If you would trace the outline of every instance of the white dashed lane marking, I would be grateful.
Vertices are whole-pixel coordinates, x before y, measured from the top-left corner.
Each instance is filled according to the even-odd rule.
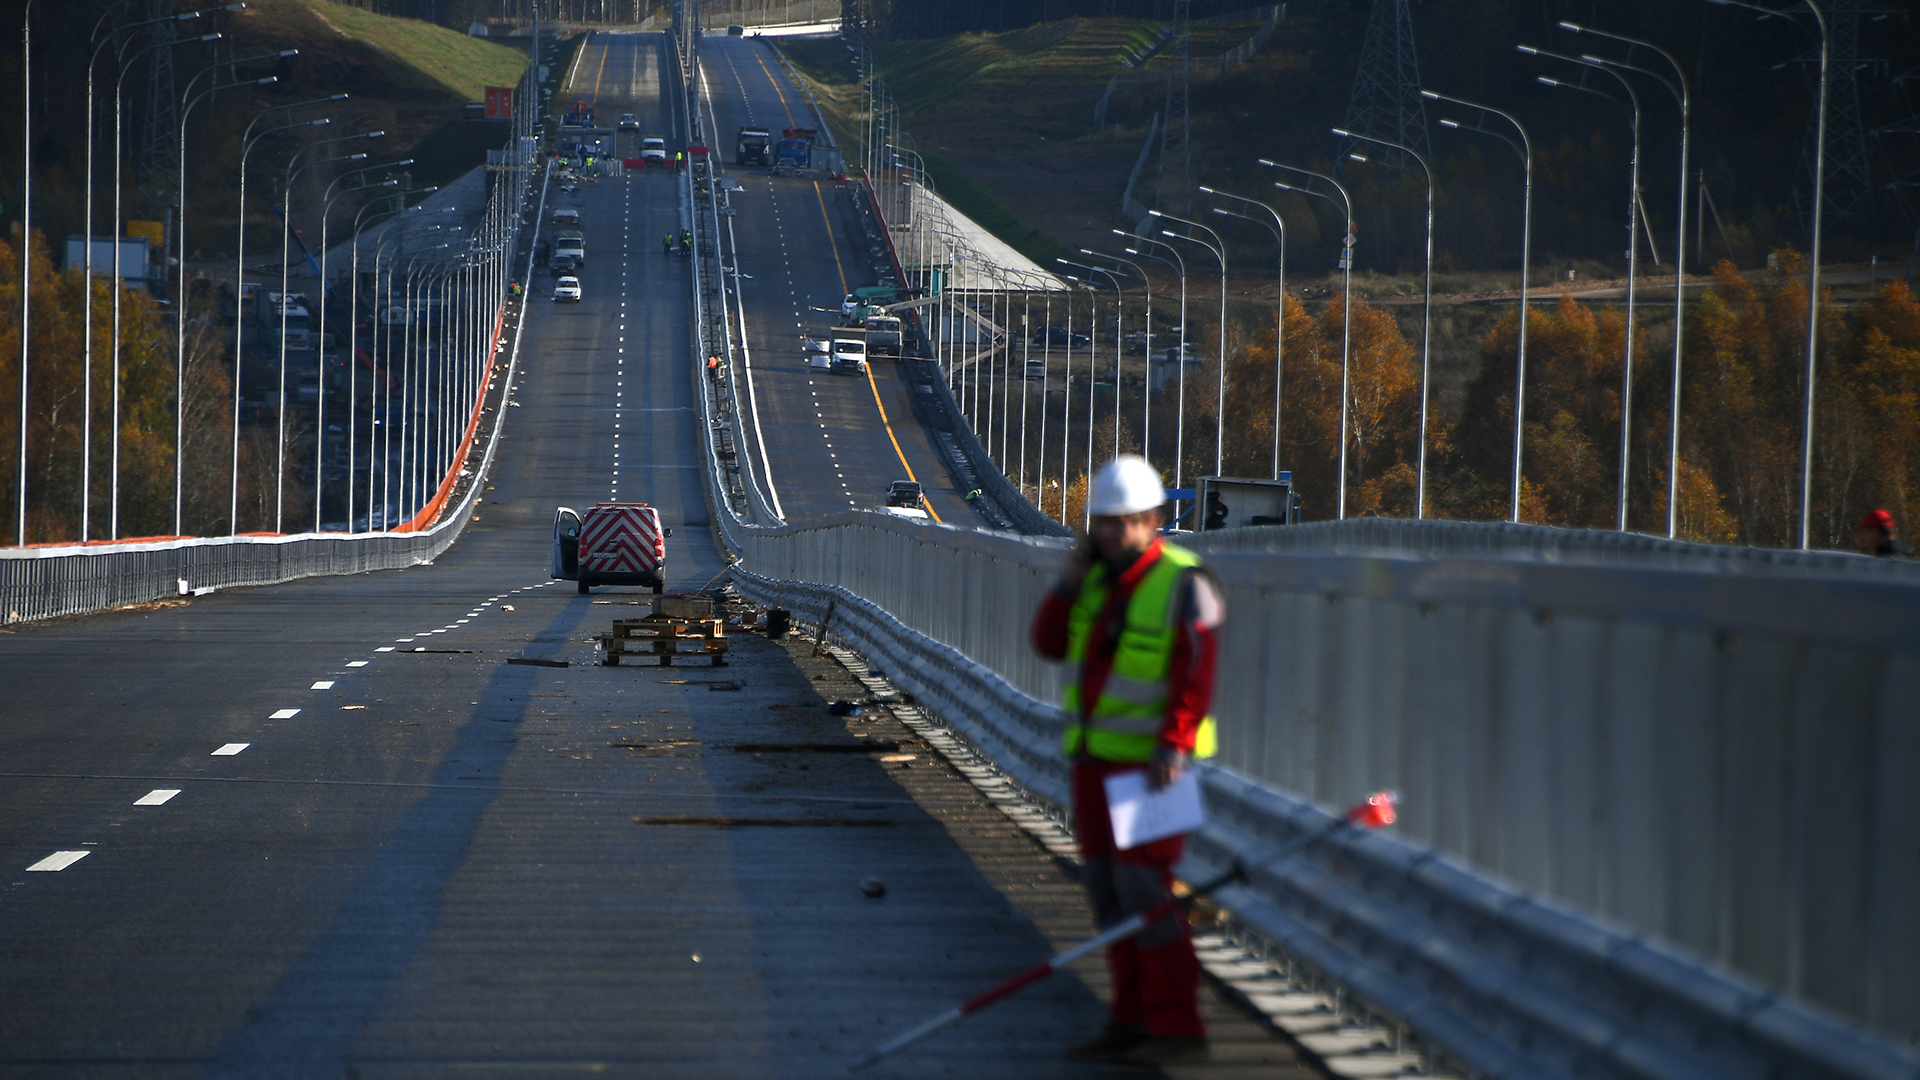
[[[209,755],[212,756],[233,756],[237,755],[249,747],[250,743],[241,742],[224,744]]]
[[[134,806],[158,806],[166,803],[181,793],[181,789],[155,789],[135,801]]]
[[[314,682],[309,689],[316,690],[327,690],[332,689],[335,684],[333,680],[323,680]]]
[[[301,710],[297,708],[290,708],[277,710],[268,717],[268,719],[275,720],[290,719],[299,714]]]
[[[56,852],[25,868],[28,872],[55,872],[64,870],[91,853],[85,850],[66,850]]]

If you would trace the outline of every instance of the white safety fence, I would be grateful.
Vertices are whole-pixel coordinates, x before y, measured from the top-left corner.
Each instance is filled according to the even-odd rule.
[[[1252,531],[1194,539],[1223,583],[1231,616],[1220,662],[1221,755],[1206,779],[1215,820],[1192,846],[1196,877],[1327,821],[1325,808],[1389,785],[1406,796],[1398,835],[1355,837],[1277,867],[1224,897],[1236,916],[1475,1072],[1490,1075],[1920,1077],[1920,1055],[1898,1038],[1920,1009],[1920,939],[1909,916],[1920,885],[1920,853],[1905,830],[1888,827],[1920,773],[1920,574],[1842,555],[1750,560],[1724,549],[1533,528],[1369,521],[1286,535],[1269,551]],[[830,630],[975,742],[1040,799],[1064,802],[1057,668],[1035,659],[1026,624],[1057,571],[1066,542],[946,528],[856,511],[774,531],[727,523],[741,591]],[[1491,548],[1475,532],[1507,534]]]

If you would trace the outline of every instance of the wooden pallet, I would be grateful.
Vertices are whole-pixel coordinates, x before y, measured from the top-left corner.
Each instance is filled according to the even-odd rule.
[[[708,656],[712,666],[725,666],[728,643],[721,619],[677,617],[656,615],[636,620],[615,620],[611,633],[597,638],[604,666],[618,666],[623,656],[633,658],[644,656],[658,657],[660,666],[672,666],[676,657]]]

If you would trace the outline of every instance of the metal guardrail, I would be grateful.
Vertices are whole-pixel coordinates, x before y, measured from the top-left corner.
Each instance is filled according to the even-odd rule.
[[[1920,1055],[1727,967],[1739,939],[1780,938],[1808,971],[1820,952],[1839,952],[1863,970],[1792,988],[1835,996],[1884,1032],[1920,1027],[1920,939],[1906,914],[1920,888],[1920,857],[1878,827],[1920,776],[1920,582],[1913,569],[1837,554],[1765,552],[1527,526],[1363,520],[1189,537],[1223,579],[1233,617],[1221,663],[1222,764],[1203,769],[1213,820],[1190,844],[1190,877],[1221,870],[1326,822],[1330,805],[1382,781],[1412,789],[1402,836],[1356,835],[1275,867],[1221,894],[1236,920],[1410,1031],[1468,1073],[1496,1077],[1837,1077],[1920,1080]],[[742,594],[826,628],[974,743],[1037,799],[1064,806],[1066,771],[1057,754],[1059,669],[1038,662],[1026,644],[1025,623],[1056,573],[1068,541],[914,523],[873,513],[841,512],[808,524],[759,529],[724,513],[717,520]],[[1626,930],[1551,900],[1552,878],[1529,894],[1448,852],[1449,844],[1474,852],[1474,864],[1543,866],[1574,879],[1581,846],[1612,860],[1597,868],[1651,933]],[[1742,753],[1764,757],[1749,803],[1711,783],[1742,765]],[[1856,718],[1825,741],[1809,741],[1822,717]],[[1707,926],[1719,949],[1665,945]],[[1539,835],[1556,818],[1567,828],[1558,848]],[[1851,943],[1818,932],[1867,924]],[[1588,697],[1555,710],[1554,687]],[[1839,833],[1806,843],[1817,818]],[[1772,873],[1740,877],[1740,859]],[[1591,814],[1619,815],[1613,834]],[[1657,875],[1664,893],[1629,879]],[[1830,799],[1852,791],[1845,815]],[[1771,908],[1758,892],[1788,894]]]
[[[1695,1076],[1920,1078],[1920,1056],[1685,949],[1606,923],[1498,880],[1433,844],[1404,837],[1355,837],[1270,870],[1221,897],[1235,917],[1407,1029],[1469,1073],[1490,1076],[1690,1077]],[[1063,543],[915,524],[853,511],[775,530],[733,526],[737,588],[757,603],[788,608],[815,626],[829,617],[829,630],[976,744],[1016,781],[1042,800],[1065,803],[1065,770],[1054,748],[1063,719],[1050,692],[1026,690],[1059,678],[1027,653],[1024,623],[1057,565]],[[1213,822],[1192,843],[1188,876],[1206,876],[1326,822],[1328,813],[1260,775],[1262,742],[1299,740],[1299,755],[1379,754],[1372,764],[1347,762],[1342,775],[1393,773],[1395,752],[1378,727],[1324,732],[1323,741],[1256,719],[1276,701],[1256,694],[1278,681],[1282,695],[1318,695],[1258,659],[1277,644],[1276,620],[1314,630],[1309,618],[1277,601],[1278,620],[1250,610],[1257,595],[1299,589],[1307,604],[1338,608],[1425,594],[1438,606],[1461,603],[1431,560],[1255,555],[1223,550],[1210,559],[1227,584],[1239,645],[1222,656],[1222,671],[1265,672],[1219,702],[1226,765],[1205,770]],[[1536,565],[1490,590],[1531,624],[1541,600],[1619,580],[1618,567]],[[1677,859],[1728,857],[1684,841],[1701,836],[1688,796],[1647,780],[1631,794],[1672,809],[1643,808],[1659,829],[1671,831]],[[1851,601],[1828,580],[1772,582],[1818,633],[1837,630]],[[1448,802],[1428,789],[1410,800],[1410,820],[1458,815],[1475,793]],[[1915,869],[1884,864],[1894,895],[1906,897]],[[1843,888],[1828,897],[1808,893],[1805,904],[1852,910]],[[1565,735],[1526,728],[1508,752]],[[1470,590],[1490,587],[1474,565],[1455,559]],[[1538,820],[1556,809],[1543,799],[1508,815]],[[1901,980],[1896,959],[1881,963],[1883,991]],[[1910,676],[1901,709],[1920,703],[1920,677]],[[1589,842],[1626,853],[1619,840],[1589,832]],[[1395,679],[1389,661],[1370,671],[1375,683]],[[1624,609],[1642,598],[1630,588],[1613,600]],[[1497,787],[1510,779],[1495,768],[1481,783]],[[1811,609],[1822,592],[1834,602],[1828,613]],[[1643,737],[1629,718],[1618,727],[1622,736]],[[1486,842],[1518,844],[1522,837],[1496,833]],[[1828,950],[1834,942],[1807,939],[1802,947]],[[1792,890],[1819,889],[1820,882],[1801,878]],[[1658,761],[1638,760],[1641,772],[1658,770]]]

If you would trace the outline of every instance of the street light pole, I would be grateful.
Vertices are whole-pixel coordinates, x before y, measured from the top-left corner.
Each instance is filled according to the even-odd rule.
[[[182,94],[185,103],[181,110],[178,132],[178,170],[176,180],[178,196],[176,235],[177,264],[175,321],[176,363],[174,473],[174,535],[183,535],[184,467],[184,432],[186,421],[185,384],[186,350],[188,319],[186,162],[187,123],[194,107],[213,93],[236,88],[270,85],[278,81],[275,75],[260,79],[216,85],[191,97],[194,82],[214,68],[210,67],[192,77]],[[282,59],[297,55],[298,50],[285,50],[247,58],[222,66],[231,67],[267,59]],[[239,360],[236,353],[236,377]]]
[[[281,208],[282,228],[280,327],[278,346],[279,376],[279,394],[277,409],[275,533],[283,532],[284,525],[286,432],[287,318],[287,291],[289,282],[291,197],[294,179],[311,166],[345,161],[364,160],[368,155],[361,153],[315,160],[296,166],[295,162],[301,153],[314,148],[362,138],[381,138],[385,131],[375,131],[313,142],[300,148],[289,158]]]
[[[1139,265],[1127,259],[1081,247],[1080,253],[1086,256],[1104,259],[1127,266],[1142,283],[1144,298],[1144,326],[1145,362],[1143,366],[1143,424],[1140,442],[1142,456],[1150,460],[1150,396],[1152,391],[1151,360],[1152,335],[1151,330],[1153,312],[1150,280]]]
[[[1214,472],[1216,476],[1223,475],[1224,449],[1224,404],[1227,279],[1228,269],[1224,241],[1215,230],[1203,224],[1151,209],[1148,215],[1176,222],[1200,230],[1212,238],[1212,244],[1191,235],[1184,235],[1161,229],[1163,235],[1198,244],[1215,255],[1221,265],[1221,287],[1218,332],[1218,385],[1216,411],[1216,455]]]
[[[1629,471],[1633,393],[1633,373],[1636,343],[1637,231],[1641,224],[1639,209],[1640,132],[1641,114],[1637,93],[1629,80],[1613,69],[1577,58],[1522,45],[1517,50],[1528,55],[1545,56],[1581,65],[1606,74],[1618,81],[1628,97],[1631,106],[1622,106],[1618,100],[1599,90],[1542,76],[1537,79],[1541,84],[1577,90],[1603,98],[1628,112],[1632,126],[1628,234],[1628,273],[1621,406],[1622,416],[1618,470],[1617,529],[1623,532],[1628,528],[1629,496]]]
[[[1346,507],[1347,463],[1350,417],[1351,325],[1351,277],[1356,232],[1349,194],[1337,181],[1327,175],[1265,159],[1259,159],[1258,164],[1271,168],[1284,169],[1324,181],[1333,187],[1340,197],[1336,204],[1344,211],[1346,224],[1341,265],[1343,272],[1343,318],[1340,447],[1338,456],[1337,519],[1344,520]],[[1334,201],[1333,197],[1312,189],[1276,182],[1275,187],[1281,190],[1292,191]]]
[[[1178,335],[1176,361],[1176,423],[1174,479],[1174,489],[1180,489],[1183,475],[1184,456],[1184,381],[1188,322],[1187,313],[1187,274],[1183,258],[1173,246],[1152,237],[1142,236],[1137,237],[1119,230],[1112,230],[1117,234],[1143,245],[1151,243],[1165,250],[1167,255],[1157,255],[1135,247],[1127,247],[1123,249],[1130,255],[1152,258],[1175,268],[1181,282],[1180,325]],[[1179,500],[1175,500],[1174,521],[1179,521]],[[1149,354],[1148,367],[1150,381],[1152,358]]]
[[[1116,355],[1114,363],[1114,396],[1115,400],[1114,417],[1115,424],[1113,454],[1117,457],[1120,452],[1120,430],[1121,412],[1119,396],[1120,375],[1119,364],[1120,343],[1124,336],[1124,296],[1117,276],[1111,271],[1101,267],[1075,262],[1062,258],[1056,258],[1056,262],[1107,276],[1116,291],[1116,308],[1117,330]],[[1097,368],[1097,344],[1098,328],[1096,320],[1093,337],[1095,362]]]
[[[112,263],[113,295],[112,330],[110,347],[113,360],[112,448],[111,461],[112,477],[110,516],[110,532],[113,539],[119,539],[119,515],[121,371],[122,281],[120,272],[122,215],[122,111],[124,78],[132,68],[132,62],[147,53],[187,43],[179,40],[169,40],[150,45],[122,58],[122,69],[115,86],[114,165],[114,247]],[[222,34],[215,32],[190,40],[203,43],[221,39]]]
[[[346,98],[344,93],[325,98],[268,109],[259,114],[243,133],[242,150],[239,156],[239,191],[236,266],[236,316],[234,340],[234,392],[230,484],[230,535],[237,535],[237,505],[238,501],[242,371],[244,366],[245,284],[244,244],[245,230],[246,162],[251,150],[260,140],[273,133],[304,127],[318,127],[330,124],[329,118],[284,125],[253,133],[253,124],[271,113]]]
[[[1334,134],[1374,143],[1403,153],[1421,165],[1426,190],[1426,224],[1422,358],[1416,493],[1416,521],[1425,518],[1430,385],[1431,306],[1433,286],[1434,179],[1430,164],[1425,157],[1409,147],[1371,136],[1358,134],[1335,128]],[[1358,153],[1349,156],[1364,163],[1369,159]]]
[[[80,539],[85,544],[91,537],[91,471],[93,360],[93,283],[94,213],[93,202],[94,104],[93,81],[94,67],[101,53],[123,32],[166,22],[183,22],[199,19],[206,11],[193,11],[117,27],[98,43],[91,52],[86,70],[85,138],[83,198],[84,269],[83,342],[82,444],[81,522]],[[133,0],[117,0],[96,22],[93,32],[95,38],[109,14]],[[116,249],[119,242],[119,227],[117,222],[113,234]],[[245,6],[236,3],[228,8],[207,10],[229,10]],[[112,288],[119,289],[117,279]]]
[[[1641,73],[1653,78],[1674,94],[1680,106],[1681,140],[1675,256],[1675,317],[1671,393],[1670,442],[1667,503],[1667,536],[1671,539],[1677,534],[1677,513],[1684,316],[1684,273],[1690,151],[1690,90],[1682,66],[1669,52],[1649,42],[1561,20],[1557,26],[1574,33],[1585,33],[1650,50],[1665,59],[1672,68],[1678,86],[1646,68],[1591,55],[1582,55],[1582,61]]]
[[[1830,35],[1825,17],[1814,0],[1802,0],[1816,20],[1820,45],[1820,66],[1817,110],[1813,216],[1809,276],[1809,288],[1805,354],[1805,384],[1801,465],[1801,508],[1798,543],[1800,550],[1807,550],[1810,542],[1811,504],[1811,462],[1813,446],[1817,341],[1820,294],[1819,290],[1824,204],[1824,154],[1828,111],[1830,64]],[[1737,0],[1707,0],[1711,3],[1738,7],[1778,16],[1786,13]]]
[[[316,405],[315,532],[321,532],[324,464],[326,376],[326,324],[328,277],[328,223],[332,202],[351,193],[368,191],[377,188],[398,188],[399,180],[390,179],[378,184],[345,189],[337,193],[331,193],[332,186],[346,177],[380,169],[403,167],[412,164],[412,158],[396,162],[346,171],[335,177],[323,192],[323,206],[321,219],[320,308],[316,337],[320,359],[320,378]],[[351,467],[351,442],[349,437],[349,466],[348,489],[352,488]],[[351,338],[353,330],[351,322],[348,329],[349,343],[348,363],[351,367]],[[350,393],[348,410],[351,417],[353,405]],[[347,523],[351,532],[351,517]]]
[[[1521,510],[1527,346],[1530,305],[1530,271],[1532,164],[1530,139],[1524,127],[1512,116],[1498,109],[1422,89],[1422,96],[1432,100],[1449,102],[1501,117],[1514,127],[1521,137],[1521,144],[1515,144],[1503,134],[1478,125],[1464,129],[1494,136],[1505,142],[1521,156],[1524,168],[1522,279],[1518,330],[1518,351],[1516,380],[1512,491],[1509,521],[1519,523]],[[1443,118],[1440,122],[1443,127],[1461,129],[1463,125]]]
[[[30,218],[31,204],[31,0],[23,3],[22,42],[23,107],[22,212],[20,232],[19,333],[20,406],[18,460],[17,546],[24,547],[26,542],[29,407],[28,407],[30,340],[31,246]]]
[[[1214,213],[1262,225],[1275,235],[1278,249],[1277,272],[1275,384],[1271,478],[1278,481],[1281,449],[1282,390],[1285,286],[1285,229],[1284,220],[1275,208],[1262,202],[1202,185],[1199,190],[1210,195],[1230,199],[1265,210],[1273,218],[1272,223],[1244,214],[1218,207],[1214,207]]]

